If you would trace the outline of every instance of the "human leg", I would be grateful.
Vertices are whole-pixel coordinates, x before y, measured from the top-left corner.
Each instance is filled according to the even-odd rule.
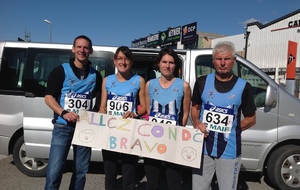
[[[123,186],[123,190],[133,190],[135,187],[135,176],[136,168],[139,157],[134,155],[125,154],[121,154],[122,166],[122,170]]]
[[[216,172],[219,189],[226,190],[233,190],[237,189],[238,180],[241,163],[241,157],[237,157],[239,158],[231,159],[217,159],[216,162]]]
[[[70,185],[69,189],[71,190],[75,189],[77,190],[84,189],[84,187],[86,180],[86,175],[89,169],[89,166],[91,154],[91,148],[82,146],[74,145],[73,146],[74,157],[73,164],[73,171]]]
[[[74,128],[64,125],[55,124],[53,129],[52,136],[49,158],[47,171],[46,178],[45,190],[58,189],[60,185],[64,168],[66,161],[67,156],[70,148],[72,137],[74,132]]]
[[[193,168],[192,171],[192,189],[195,190],[208,190],[210,187],[215,171],[215,166],[214,159],[209,156],[205,155],[203,155],[201,166],[199,169]]]
[[[119,153],[105,150],[102,150],[104,168],[105,176],[105,189],[108,190],[116,190],[117,188],[117,183],[116,179],[117,175],[117,167],[118,157]]]
[[[166,170],[165,169],[166,176],[168,187],[171,190],[181,190],[182,188],[182,180],[181,175],[182,167],[180,165],[168,162],[165,162],[165,166]]]
[[[158,188],[159,180],[159,176],[161,169],[161,162],[162,161],[149,158],[144,158],[144,166],[146,178],[147,179],[146,190],[156,190]]]

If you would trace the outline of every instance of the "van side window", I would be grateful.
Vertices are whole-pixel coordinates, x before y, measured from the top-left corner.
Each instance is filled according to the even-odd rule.
[[[43,97],[47,86],[48,77],[51,71],[56,67],[63,63],[68,62],[73,53],[69,50],[63,49],[56,49],[36,48],[28,48],[26,66],[23,78],[23,89],[26,93],[27,96],[39,97]]]
[[[33,68],[32,70],[33,78],[38,84],[42,86],[47,87],[47,83],[48,77],[51,71],[55,68],[63,63],[68,63],[71,55],[67,52],[65,53],[67,54],[44,53],[40,53],[36,54],[36,55],[33,62]]]
[[[113,52],[100,51],[96,51],[94,50],[93,54],[90,55],[89,59],[91,62],[92,63],[92,67],[99,71],[102,77],[103,78],[111,74],[114,74],[115,72],[115,68],[113,60],[114,54]]]
[[[155,70],[154,66],[156,58],[158,54],[159,53],[151,53],[145,54],[141,53],[133,52],[134,56],[133,61],[133,66],[132,64],[131,70],[132,72],[137,74],[144,78],[144,79],[146,82],[152,79],[157,78],[160,76],[160,72]]]
[[[265,103],[265,99],[266,91],[268,85],[266,81],[265,81],[258,75],[253,71],[237,60],[236,64],[234,65],[233,70],[234,74],[242,78],[252,85],[254,97],[254,100],[256,107],[264,107]],[[203,55],[197,57],[195,67],[196,65],[196,75],[197,79],[198,77],[206,75],[215,71],[212,61],[212,56],[210,55]]]
[[[22,91],[23,85],[22,80],[24,72],[25,65],[26,59],[26,49],[18,48],[5,48],[3,52],[3,55],[1,59],[0,81],[0,87],[1,93],[6,93],[14,95],[23,95]]]
[[[75,57],[70,50],[62,49],[49,49],[33,48],[29,48],[28,53],[28,63],[30,63],[26,68],[26,74],[24,78],[25,83],[24,88],[25,86],[26,91],[31,92],[36,96],[43,97],[47,86],[47,82],[49,75],[53,69],[64,63],[69,63],[70,58]],[[113,56],[113,52],[105,52],[95,51],[92,55],[89,60],[92,62],[92,66],[101,73],[102,77],[104,77],[109,74],[114,74],[114,69],[112,61]]]
[[[6,94],[27,96],[34,97],[42,97],[44,96],[47,85],[48,76],[52,70],[63,63],[68,63],[70,58],[74,56],[73,55],[70,49],[38,48],[4,48],[2,56],[0,60],[1,61],[0,80],[0,94]],[[93,67],[101,73],[102,77],[109,75],[114,73],[113,57],[114,53],[112,52],[108,52],[94,51],[93,55],[90,59]]]

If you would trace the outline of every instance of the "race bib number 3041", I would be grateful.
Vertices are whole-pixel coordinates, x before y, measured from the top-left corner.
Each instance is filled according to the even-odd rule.
[[[204,122],[207,126],[207,129],[211,131],[215,131],[221,133],[230,133],[231,131],[232,126],[234,117],[234,110],[230,108],[219,107],[217,106],[206,104],[204,105],[203,116],[203,124]]]

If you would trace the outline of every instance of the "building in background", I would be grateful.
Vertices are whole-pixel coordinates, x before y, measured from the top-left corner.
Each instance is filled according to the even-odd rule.
[[[214,47],[218,42],[223,41],[232,41],[230,42],[234,43],[237,53],[238,54],[243,57],[245,57],[245,43],[244,36],[246,35],[242,34],[237,34],[239,35],[227,36],[218,38],[214,38],[211,43],[211,47]]]
[[[159,32],[154,34],[150,34],[149,36],[138,39],[135,40],[131,42],[131,47],[136,48],[154,48],[171,47],[175,49],[177,49],[177,43],[181,41],[181,26],[176,26],[178,27],[168,27],[168,29],[164,31],[159,31]]]
[[[288,53],[289,45],[290,42],[300,43],[300,8],[298,10],[265,24],[258,22],[249,23],[246,28],[245,34],[245,44],[246,58],[253,63],[254,63],[260,68],[268,74],[279,84],[286,85],[286,70],[287,66],[291,59],[296,60],[295,68],[296,72],[295,81],[295,95],[299,97],[300,85],[300,59],[296,57],[300,57],[300,48],[296,48],[296,52],[292,54]]]
[[[132,47],[136,47],[159,48],[167,46],[176,49],[185,49],[212,48],[218,41],[230,41],[234,43],[238,54],[250,61],[270,76],[279,84],[286,85],[286,71],[287,65],[291,60],[295,61],[295,80],[294,95],[300,98],[300,59],[297,59],[297,55],[300,56],[300,48],[297,47],[300,42],[300,9],[281,17],[268,23],[263,24],[259,22],[248,23],[245,29],[245,33],[231,36],[227,36],[219,34],[215,34],[207,32],[197,32],[197,22],[192,23],[176,27],[170,27],[165,31],[154,34],[150,34],[149,36],[132,41]],[[289,54],[288,56],[289,43],[297,43],[295,54],[296,55]]]
[[[197,32],[197,21],[192,23],[181,26],[173,27],[168,27],[168,29],[164,31],[160,31],[154,34],[150,34],[149,36],[138,39],[133,40],[131,43],[131,47],[136,48],[155,48],[170,47],[176,49],[188,49],[207,48],[211,48],[212,40],[218,38],[223,37],[226,35],[215,34],[207,32]]]

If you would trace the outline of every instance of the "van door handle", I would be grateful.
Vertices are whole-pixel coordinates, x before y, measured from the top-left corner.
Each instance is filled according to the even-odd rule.
[[[34,98],[36,96],[32,93],[30,92],[25,92],[25,97],[29,97]]]

